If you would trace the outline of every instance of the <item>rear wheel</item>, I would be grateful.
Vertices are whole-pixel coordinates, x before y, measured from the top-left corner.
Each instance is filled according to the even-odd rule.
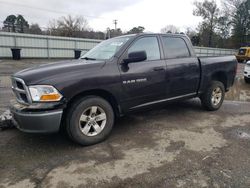
[[[246,77],[244,77],[244,79],[246,83],[250,83],[250,78]]]
[[[200,97],[202,105],[207,109],[207,110],[212,111],[218,110],[221,106],[223,102],[225,94],[225,89],[224,84],[218,81],[213,81],[210,86],[202,96]]]
[[[114,123],[114,113],[112,108],[110,104],[105,100],[99,97],[95,96],[88,96],[90,97],[85,97],[74,103],[70,108],[67,114],[66,119],[66,129],[69,136],[72,140],[82,145],[90,145],[95,144],[102,141],[107,138],[111,131]]]

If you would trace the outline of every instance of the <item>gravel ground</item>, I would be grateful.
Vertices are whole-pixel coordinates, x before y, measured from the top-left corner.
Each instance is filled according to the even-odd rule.
[[[227,99],[220,110],[215,112],[207,112],[201,108],[199,100],[192,100],[170,104],[161,108],[133,114],[122,118],[118,120],[110,137],[102,143],[88,147],[81,147],[71,142],[61,134],[45,135],[25,134],[15,129],[11,129],[0,132],[0,187],[231,187],[240,188],[250,187],[250,85],[245,84],[242,78],[243,65],[239,64],[236,84],[227,95]],[[5,111],[9,104],[9,100],[13,97],[9,88],[10,83],[7,78],[11,73],[23,68],[30,66],[30,61],[0,61],[0,113]],[[33,64],[41,64],[45,61],[33,61]]]

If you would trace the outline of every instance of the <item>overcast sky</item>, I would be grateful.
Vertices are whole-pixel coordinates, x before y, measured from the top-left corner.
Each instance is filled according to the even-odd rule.
[[[188,27],[195,28],[201,20],[201,18],[193,16],[192,13],[194,6],[193,4],[194,0],[59,0],[17,0],[0,0],[0,21],[4,21],[7,15],[12,14],[22,14],[29,23],[37,23],[43,27],[47,27],[50,20],[59,18],[68,14],[74,15],[82,15],[88,20],[89,26],[95,30],[102,31],[106,30],[107,27],[114,28],[113,20],[117,18],[118,22],[117,27],[122,29],[123,31],[127,31],[135,26],[145,26],[146,31],[155,32],[159,32],[164,26],[172,24],[178,26],[183,32]]]

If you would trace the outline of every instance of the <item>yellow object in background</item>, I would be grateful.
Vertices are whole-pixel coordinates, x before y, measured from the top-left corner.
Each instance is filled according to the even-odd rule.
[[[245,62],[249,60],[250,60],[250,47],[241,47],[236,55],[236,57],[239,63],[240,62]]]

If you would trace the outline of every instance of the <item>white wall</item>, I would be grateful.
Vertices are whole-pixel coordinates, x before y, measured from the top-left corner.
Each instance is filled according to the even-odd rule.
[[[234,55],[236,54],[236,50],[234,49],[230,49],[216,48],[200,47],[195,46],[194,49],[198,57],[199,56],[219,56]]]
[[[4,32],[0,32],[0,58],[11,58],[12,56],[10,48],[18,48],[22,49],[21,52],[21,57],[24,58],[74,58],[74,50],[78,49],[82,50],[82,54],[92,48],[102,40],[78,38],[58,37],[54,36],[40,35],[24,34]],[[197,56],[213,56],[234,55],[236,52],[236,50],[232,49],[208,48],[204,47],[194,47],[196,52]]]
[[[74,58],[74,49],[79,49],[85,52],[92,48],[102,40],[87,39],[81,38],[55,37],[55,36],[40,35],[22,34],[16,33],[0,32],[0,58],[11,58],[12,56],[11,52],[11,48],[21,48],[21,57],[24,58]]]

